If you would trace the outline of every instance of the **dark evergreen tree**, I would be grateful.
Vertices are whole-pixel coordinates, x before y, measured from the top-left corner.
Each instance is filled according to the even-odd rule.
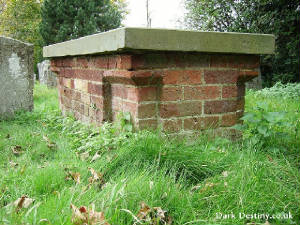
[[[105,31],[120,27],[124,11],[121,7],[111,0],[44,0],[42,8],[42,21],[40,27],[40,31],[44,41],[44,45],[47,45],[81,37],[87,35]]]

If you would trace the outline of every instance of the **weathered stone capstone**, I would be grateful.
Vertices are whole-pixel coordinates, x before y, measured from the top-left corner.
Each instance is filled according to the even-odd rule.
[[[169,133],[192,133],[196,131],[214,128],[219,131],[225,130],[230,131],[230,127],[238,122],[244,111],[245,82],[259,75],[260,54],[270,54],[274,52],[274,36],[269,35],[186,31],[133,28],[122,28],[119,29],[53,45],[44,48],[44,56],[51,58],[51,70],[57,74],[59,82],[60,105],[63,112],[72,112],[81,121],[101,124],[105,121],[114,121],[118,112],[130,112],[132,116],[134,125],[138,128],[154,128],[161,127]]]
[[[34,82],[33,59],[33,46],[29,44],[16,40],[9,38],[0,36],[0,118],[4,118],[12,116],[16,111],[21,110],[29,110],[29,111],[33,109],[33,90]]]

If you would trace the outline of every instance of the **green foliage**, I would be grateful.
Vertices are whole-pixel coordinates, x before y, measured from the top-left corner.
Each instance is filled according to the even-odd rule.
[[[1,14],[1,8],[0,11],[0,34],[6,36],[14,38],[22,41],[27,42],[34,44],[34,61],[35,65],[42,60],[42,49],[41,45],[42,40],[39,31],[39,26],[41,19],[41,5],[40,1],[32,0],[9,0],[5,2],[6,6]],[[0,7],[2,3],[0,1]],[[38,70],[35,68],[36,72]]]
[[[42,7],[42,20],[40,30],[45,45],[47,45],[72,39],[96,33],[105,31],[119,27],[124,13],[123,5],[117,3],[121,1],[101,0],[92,0],[88,1],[76,0],[45,0]]]
[[[133,125],[131,120],[131,116],[129,112],[123,112],[119,114],[118,118],[121,130],[121,131],[126,132],[132,132],[133,130]]]
[[[300,3],[296,0],[287,1],[283,0],[228,0],[185,0],[187,12],[185,19],[185,23],[187,27],[198,30],[219,31],[257,33],[268,33],[275,34],[276,38],[276,52],[274,56],[264,56],[262,62],[262,75],[266,85],[271,85],[280,80],[285,83],[299,81],[299,71],[300,65],[299,48],[300,34],[299,30],[300,22]]]
[[[299,99],[300,97],[300,84],[298,83],[294,83],[282,84],[281,82],[277,82],[274,86],[269,88],[265,88],[261,90],[255,91],[253,91],[253,95],[257,96],[270,97],[276,97],[284,99]]]
[[[282,112],[267,112],[264,106],[267,103],[259,102],[253,112],[248,112],[241,118],[244,122],[244,124],[238,124],[232,127],[239,130],[244,131],[244,137],[260,150],[265,148],[266,149],[272,146],[277,145],[277,143],[272,142],[274,138],[283,138],[288,136],[290,134],[285,130],[291,130],[296,128],[294,124],[288,123],[285,119],[286,113]]]
[[[246,97],[246,103],[247,101],[246,110],[248,107],[248,112],[246,112],[242,118],[244,124],[235,125],[235,128],[244,131],[244,140],[253,145],[258,149],[263,150],[287,151],[290,147],[287,146],[298,138],[300,129],[300,121],[298,113],[300,109],[299,105],[296,103],[300,101],[300,84],[286,84],[278,83],[271,88],[267,88],[257,91],[248,90]],[[289,107],[294,107],[293,111],[288,110]]]

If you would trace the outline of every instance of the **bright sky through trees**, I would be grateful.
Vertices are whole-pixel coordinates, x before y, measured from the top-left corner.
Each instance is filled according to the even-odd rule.
[[[179,28],[180,24],[178,23],[178,19],[183,19],[184,10],[182,0],[149,0],[149,5],[151,21],[151,27],[158,28]],[[146,0],[127,0],[129,13],[123,23],[125,26],[136,27],[147,27],[146,10]]]

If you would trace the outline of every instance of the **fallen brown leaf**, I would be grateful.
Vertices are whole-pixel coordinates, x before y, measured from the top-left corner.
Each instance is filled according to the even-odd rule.
[[[71,204],[70,206],[72,210],[73,214],[72,215],[72,223],[75,225],[88,225],[86,224],[93,225],[100,224],[104,225],[108,225],[110,224],[106,222],[103,212],[96,212],[94,208],[96,207],[93,204],[92,207],[88,209],[86,206],[82,206],[78,209],[75,205]]]
[[[172,224],[172,220],[173,221],[171,216],[167,216],[167,211],[161,209],[161,207],[153,207],[153,209],[155,213],[155,218],[152,218],[153,224],[157,225],[162,224],[168,225]],[[157,220],[158,218],[158,222]]]
[[[146,206],[145,202],[141,202],[141,204],[140,202],[141,208],[138,213],[137,216],[139,219],[144,220],[146,219],[147,215],[151,212],[151,208],[147,205]]]
[[[101,157],[102,156],[98,154],[98,150],[93,157],[92,156],[91,162],[93,162],[97,160],[97,159]]]
[[[79,225],[87,223],[87,219],[86,219],[85,215],[82,214],[82,213],[75,205],[71,204],[70,206],[72,210],[72,223],[77,225],[77,224]]]
[[[168,225],[172,224],[172,219],[168,214],[167,216],[167,211],[164,210],[160,207],[155,207],[151,208],[143,202],[141,202],[141,208],[138,213],[137,216],[138,219],[144,222],[147,222],[152,225],[158,225],[163,224]]]
[[[103,188],[105,184],[105,182],[103,178],[103,174],[94,170],[93,168],[89,168],[89,170],[92,176],[88,178],[88,182],[89,182],[88,188],[90,188],[92,184],[98,184],[100,188]]]
[[[92,176],[92,177],[89,178],[89,183],[92,183],[100,181],[103,177],[103,174],[94,170],[93,168],[88,168]]]
[[[43,138],[46,142],[47,143],[47,147],[51,149],[52,149],[56,147],[56,143],[52,142],[48,137],[44,135]]]
[[[73,172],[75,173],[71,172],[70,173],[70,174],[74,181],[78,184],[80,184],[80,173],[78,172]]]
[[[74,180],[76,184],[80,184],[80,173],[78,172],[65,171],[67,172],[67,174],[65,178],[65,180]]]
[[[21,196],[23,197],[17,199],[17,200],[13,202],[13,204],[16,208],[16,211],[18,211],[23,208],[28,208],[35,200],[30,198],[25,195]]]
[[[12,147],[12,151],[15,156],[19,156],[23,153],[22,148],[21,146],[17,145]]]
[[[195,191],[201,188],[202,185],[200,184],[195,186],[194,185],[191,189],[191,192]]]
[[[9,165],[14,168],[18,166],[18,163],[16,163],[12,161],[11,162],[10,160]]]
[[[153,208],[156,212],[157,217],[160,219],[165,219],[165,212],[167,211],[162,210],[161,207],[153,207]]]

